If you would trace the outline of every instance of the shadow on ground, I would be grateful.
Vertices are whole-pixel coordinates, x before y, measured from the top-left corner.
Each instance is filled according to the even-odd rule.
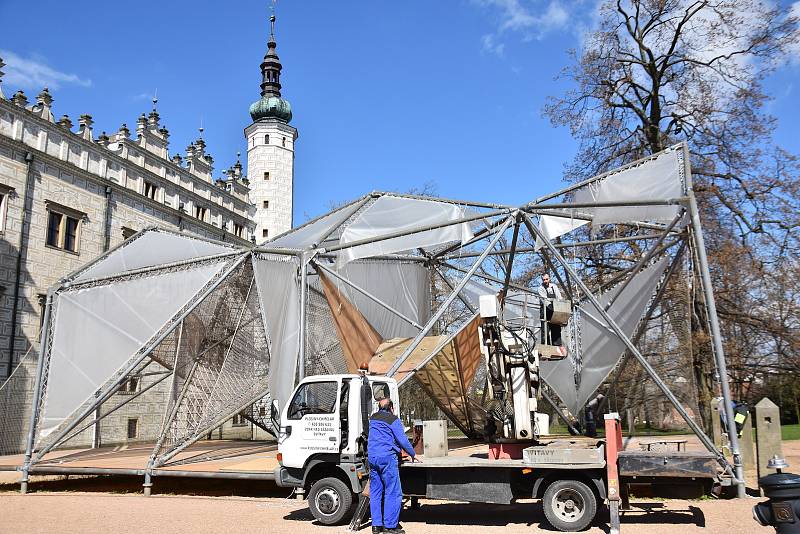
[[[197,479],[172,477],[154,477],[152,493],[166,495],[218,496],[257,497],[286,498],[292,491],[283,488],[278,488],[274,483],[266,481]],[[96,492],[126,494],[142,493],[143,476],[82,476],[73,475],[65,476],[32,477],[28,492]],[[0,484],[0,492],[19,492],[19,483]]]

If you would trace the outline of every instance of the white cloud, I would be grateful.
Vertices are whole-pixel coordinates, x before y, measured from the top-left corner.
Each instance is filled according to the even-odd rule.
[[[0,50],[0,56],[7,65],[3,68],[5,75],[2,80],[5,85],[25,89],[39,90],[46,86],[50,89],[57,89],[66,85],[74,85],[88,88],[92,83],[90,79],[82,79],[78,75],[59,71],[47,65],[43,58],[33,56],[26,58],[7,50]]]
[[[505,44],[503,43],[498,43],[494,35],[490,34],[487,34],[482,37],[481,41],[482,47],[482,52],[489,54],[493,54],[502,57],[504,52]]]
[[[472,0],[477,4],[496,11],[499,15],[499,19],[495,33],[482,35],[481,41],[483,53],[489,53],[502,57],[505,50],[505,43],[501,42],[502,37],[514,34],[523,41],[529,41],[543,38],[551,32],[568,29],[571,15],[561,0]]]
[[[537,0],[478,0],[479,4],[498,9],[500,13],[500,23],[498,29],[498,33],[509,31],[521,32],[526,39],[543,38],[547,33],[565,28],[570,18],[570,14],[560,0],[551,0],[547,3]]]

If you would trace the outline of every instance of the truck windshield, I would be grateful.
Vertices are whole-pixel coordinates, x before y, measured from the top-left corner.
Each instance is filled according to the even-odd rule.
[[[334,412],[338,391],[337,382],[331,381],[329,382],[310,382],[302,385],[295,394],[290,404],[287,415],[290,420],[297,420],[308,414],[329,414]]]

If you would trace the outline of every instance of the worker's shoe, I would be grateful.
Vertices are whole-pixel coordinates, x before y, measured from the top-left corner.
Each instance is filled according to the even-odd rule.
[[[385,531],[383,526],[373,526],[372,529],[372,533],[375,534],[384,533]]]
[[[393,528],[385,528],[383,532],[387,534],[405,534],[405,531],[398,525],[397,527]]]

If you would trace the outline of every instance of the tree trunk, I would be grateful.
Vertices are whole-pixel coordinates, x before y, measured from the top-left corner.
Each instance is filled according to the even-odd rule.
[[[701,291],[695,290],[692,303],[693,311],[691,323],[693,353],[692,358],[692,365],[697,391],[697,403],[702,426],[706,433],[710,435],[712,431],[712,410],[714,402],[715,390],[713,355],[711,344],[711,339],[708,329],[707,312]],[[699,289],[699,280],[695,279],[695,287]]]

